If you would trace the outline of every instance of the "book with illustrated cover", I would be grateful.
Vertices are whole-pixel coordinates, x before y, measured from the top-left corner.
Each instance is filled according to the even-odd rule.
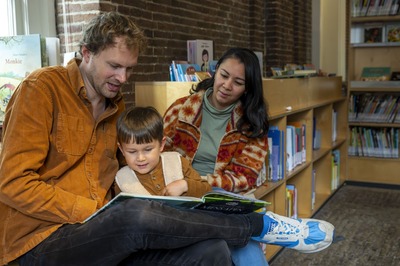
[[[364,43],[382,43],[384,39],[385,30],[383,25],[372,25],[364,28]]]
[[[2,124],[7,105],[14,91],[22,80],[32,71],[47,65],[45,39],[38,34],[33,34],[31,35],[20,35],[0,37],[0,114],[0,124]]]
[[[400,24],[390,24],[386,26],[387,32],[387,42],[400,42]]]
[[[151,200],[161,202],[168,205],[181,208],[197,209],[227,213],[245,214],[253,212],[266,207],[270,203],[265,201],[222,190],[218,190],[214,191],[211,191],[207,193],[200,198],[185,196],[168,196],[146,195],[131,193],[121,192],[109,202],[84,221],[86,222],[107,209],[128,199],[134,198],[146,200]]]

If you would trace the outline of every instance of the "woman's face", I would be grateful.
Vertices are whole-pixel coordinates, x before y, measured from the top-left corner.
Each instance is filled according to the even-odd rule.
[[[213,88],[213,92],[210,99],[211,104],[217,109],[221,110],[225,109],[234,103],[238,101],[245,91],[245,71],[244,64],[237,59],[233,58],[229,58],[220,64],[215,74],[215,79]]]

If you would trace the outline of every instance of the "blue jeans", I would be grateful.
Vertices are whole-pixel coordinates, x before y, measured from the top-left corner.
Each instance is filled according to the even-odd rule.
[[[253,215],[225,215],[221,213],[186,209],[182,210],[163,205],[157,202],[135,199],[129,199],[111,208],[84,224],[72,224],[64,225],[33,249],[21,257],[19,261],[20,265],[69,265],[78,266],[103,265],[107,266],[120,265],[232,265],[231,256],[228,245],[232,247],[242,247],[247,244],[251,236],[255,234],[251,220],[260,218]]]
[[[231,252],[232,261],[235,266],[247,266],[251,265],[258,266],[268,266],[268,263],[259,242],[253,241],[255,240],[250,240],[248,244],[244,247],[238,248],[230,248]]]

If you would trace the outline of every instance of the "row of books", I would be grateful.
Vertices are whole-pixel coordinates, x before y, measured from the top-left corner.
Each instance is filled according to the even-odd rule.
[[[211,73],[210,72],[202,71],[200,70],[200,66],[196,64],[191,64],[186,61],[172,61],[171,65],[170,66],[170,81],[185,82],[198,82],[210,77],[211,77]]]
[[[381,128],[359,127],[353,127],[351,131],[349,143],[348,154],[351,156],[372,157],[387,158],[399,158],[399,151],[398,147],[399,137],[399,128]]]
[[[391,94],[369,93],[362,94],[351,94],[349,101],[349,107],[348,122],[363,122],[386,123],[400,123],[400,117],[398,114],[400,110],[400,95]]]
[[[353,17],[364,16],[381,16],[394,15],[398,15],[399,9],[399,0],[352,0],[351,13]]]
[[[269,153],[268,151],[269,172],[268,181],[275,182],[284,179],[284,170],[285,156],[284,141],[285,143],[284,135],[284,131],[275,126],[271,126],[268,133],[268,137]]]
[[[288,172],[293,170],[296,167],[306,161],[306,125],[300,122],[288,122],[286,129],[286,154],[287,152],[286,168]]]
[[[351,31],[351,44],[378,44],[380,43],[385,44],[390,44],[400,42],[400,23],[389,23],[376,23],[356,24],[352,26]]]

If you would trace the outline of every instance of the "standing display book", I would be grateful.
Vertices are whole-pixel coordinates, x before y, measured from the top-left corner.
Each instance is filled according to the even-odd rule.
[[[34,34],[30,35],[20,35],[0,37],[0,114],[0,125],[3,121],[6,107],[14,91],[22,80],[31,72],[47,64],[46,53],[45,39],[38,34]]]
[[[133,198],[158,201],[168,205],[182,208],[197,209],[227,213],[245,214],[253,212],[266,207],[270,203],[265,201],[247,197],[238,194],[220,190],[216,191],[211,191],[207,193],[200,198],[185,196],[168,196],[146,195],[122,192],[101,208],[85,220],[85,223],[107,209],[128,199]]]

